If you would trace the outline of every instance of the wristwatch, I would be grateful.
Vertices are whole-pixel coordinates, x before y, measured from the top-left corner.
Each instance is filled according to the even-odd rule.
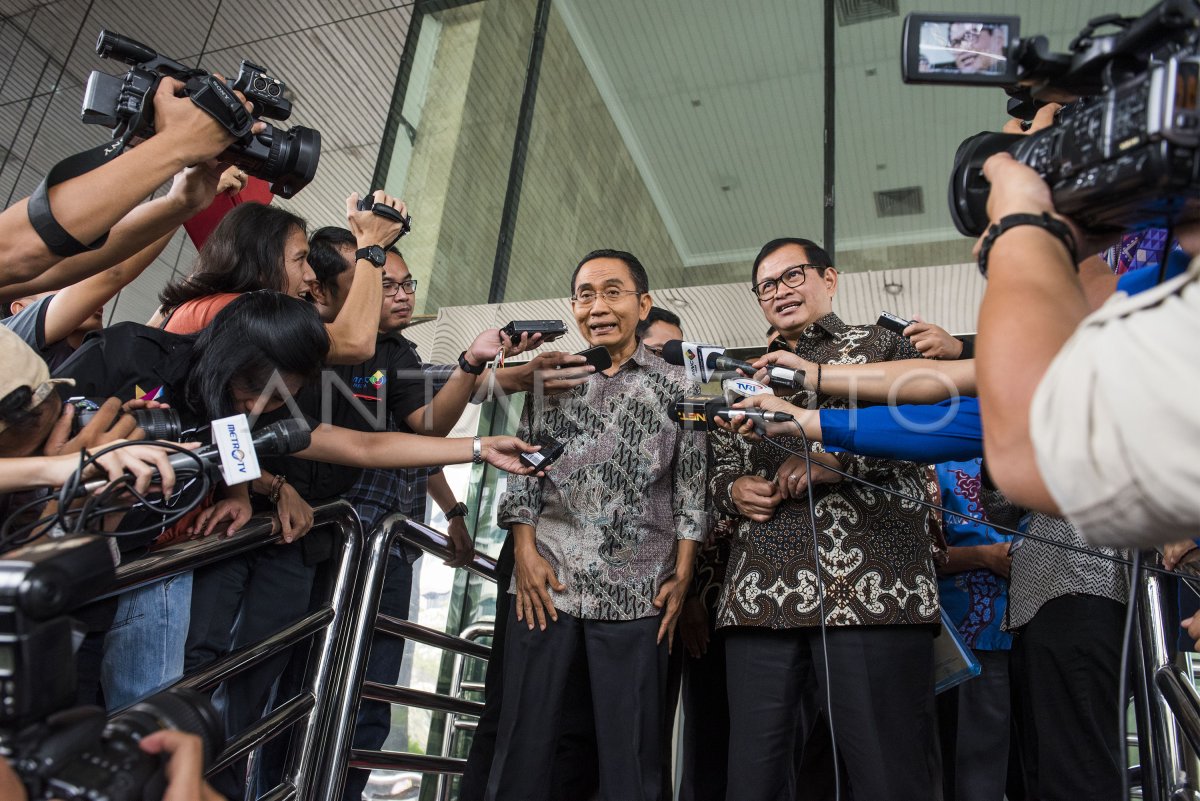
[[[481,439],[478,435],[473,438],[472,449],[472,464],[482,464],[484,461],[482,454],[482,448]]]
[[[355,252],[355,259],[358,260],[364,259],[370,262],[377,268],[383,268],[386,262],[386,252],[380,245],[371,245],[371,246],[360,248]]]
[[[461,517],[465,518],[468,514],[468,508],[466,504],[460,501],[444,513],[447,520]]]
[[[487,364],[475,366],[471,364],[467,358],[467,351],[464,350],[458,358],[458,366],[465,372],[474,375],[478,375],[482,374]]]

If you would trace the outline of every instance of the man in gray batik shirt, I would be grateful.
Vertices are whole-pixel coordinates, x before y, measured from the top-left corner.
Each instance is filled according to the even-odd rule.
[[[661,797],[660,739],[666,684],[667,654],[679,610],[691,580],[696,548],[705,535],[705,455],[702,435],[680,430],[669,414],[671,402],[698,389],[681,368],[671,366],[645,348],[636,337],[636,325],[652,307],[645,270],[634,256],[620,251],[596,251],[583,258],[572,279],[572,307],[579,329],[591,345],[606,347],[613,364],[576,389],[552,397],[528,398],[519,430],[534,441],[548,436],[566,448],[544,477],[511,477],[498,514],[500,526],[512,528],[517,564],[511,591],[515,595],[505,647],[503,707],[487,792],[488,801],[548,799],[557,740],[563,719],[578,719],[578,703],[568,691],[586,670],[591,696],[600,769],[600,797],[612,801],[658,801]]]

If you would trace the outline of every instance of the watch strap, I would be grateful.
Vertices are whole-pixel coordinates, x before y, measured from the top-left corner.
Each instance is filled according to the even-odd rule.
[[[481,375],[487,365],[482,365],[476,366],[471,364],[466,357],[467,351],[464,350],[458,357],[458,366],[465,372],[474,375]]]
[[[482,445],[480,436],[474,436],[472,443],[472,464],[482,464],[484,461],[482,454]]]
[[[447,511],[446,511],[445,516],[448,520],[462,517],[465,518],[468,514],[468,506],[462,501],[458,502]]]
[[[1043,229],[1061,241],[1068,252],[1073,267],[1078,271],[1076,242],[1070,228],[1063,222],[1050,216],[1046,211],[1039,214],[1015,214],[1007,215],[989,227],[981,243],[978,264],[981,274],[986,278],[988,261],[992,247],[999,236],[1016,227],[1029,225]]]
[[[366,260],[372,263],[375,267],[380,268],[384,267],[386,260],[386,251],[381,247],[376,245],[357,249],[355,255],[355,260]]]

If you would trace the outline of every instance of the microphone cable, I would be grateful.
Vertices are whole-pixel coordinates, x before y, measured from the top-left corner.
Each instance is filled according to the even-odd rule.
[[[127,513],[140,507],[161,516],[161,520],[133,529],[108,532],[103,531],[89,532],[114,537],[142,536],[168,528],[192,511],[209,493],[213,486],[203,459],[193,451],[174,443],[160,440],[130,440],[110,444],[91,453],[84,449],[80,450],[80,463],[76,470],[57,492],[41,494],[13,510],[0,527],[0,553],[22,545],[46,533],[57,525],[67,534],[82,534],[92,524],[113,513]],[[134,488],[135,478],[128,473],[111,481],[97,493],[83,493],[84,475],[93,465],[104,471],[98,464],[99,458],[118,449],[135,445],[152,445],[186,455],[196,462],[196,472],[176,469],[177,475],[187,479],[178,483],[170,499],[138,491]],[[16,525],[22,515],[53,500],[58,502],[54,513],[20,526]],[[133,495],[133,503],[118,497]],[[76,508],[71,507],[80,498],[83,502]]]

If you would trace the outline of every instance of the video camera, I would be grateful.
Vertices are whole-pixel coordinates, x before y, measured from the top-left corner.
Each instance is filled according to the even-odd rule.
[[[97,707],[70,707],[76,697],[75,655],[72,646],[72,625],[65,613],[82,602],[98,587],[113,582],[113,558],[107,542],[102,537],[80,536],[63,540],[39,542],[10,552],[0,563],[0,753],[9,761],[23,783],[31,801],[42,799],[134,801],[161,798],[166,786],[165,757],[143,753],[136,743],[143,737],[166,727],[198,734],[204,743],[205,765],[210,764],[224,741],[221,722],[206,697],[189,690],[167,690],[140,702],[109,718]]]
[[[1055,208],[1091,232],[1107,232],[1146,227],[1165,227],[1200,217],[1200,6],[1193,0],[1162,0],[1141,17],[1106,16],[1091,20],[1071,44],[1069,53],[1051,53],[1045,36],[1019,39],[1019,17],[978,14],[911,14],[905,19],[902,49],[902,75],[904,82],[1005,86],[1010,94],[1009,113],[1030,120],[1038,107],[1050,102],[1065,103],[1052,126],[1029,135],[986,132],[970,137],[958,147],[951,175],[948,201],[955,226],[963,235],[980,236],[989,224],[986,209],[989,186],[982,173],[983,162],[1002,150],[1037,171],[1051,187]],[[1116,26],[1120,31],[1099,36],[1097,28]]]
[[[271,192],[288,199],[310,183],[315,174],[320,154],[320,132],[299,125],[286,130],[267,125],[263,131],[255,135],[250,130],[259,117],[285,121],[292,111],[284,83],[268,74],[266,69],[243,59],[236,81],[223,82],[204,70],[187,67],[130,38],[102,29],[96,44],[96,53],[103,58],[117,58],[132,67],[123,77],[95,71],[89,75],[82,108],[82,122],[113,127],[113,136],[126,142],[133,137],[145,139],[154,134],[152,97],[162,76],[170,76],[186,84],[186,93],[194,103],[219,121],[237,140],[218,158],[237,166],[250,175],[271,182]],[[253,114],[248,114],[232,90],[241,91],[253,107]]]

